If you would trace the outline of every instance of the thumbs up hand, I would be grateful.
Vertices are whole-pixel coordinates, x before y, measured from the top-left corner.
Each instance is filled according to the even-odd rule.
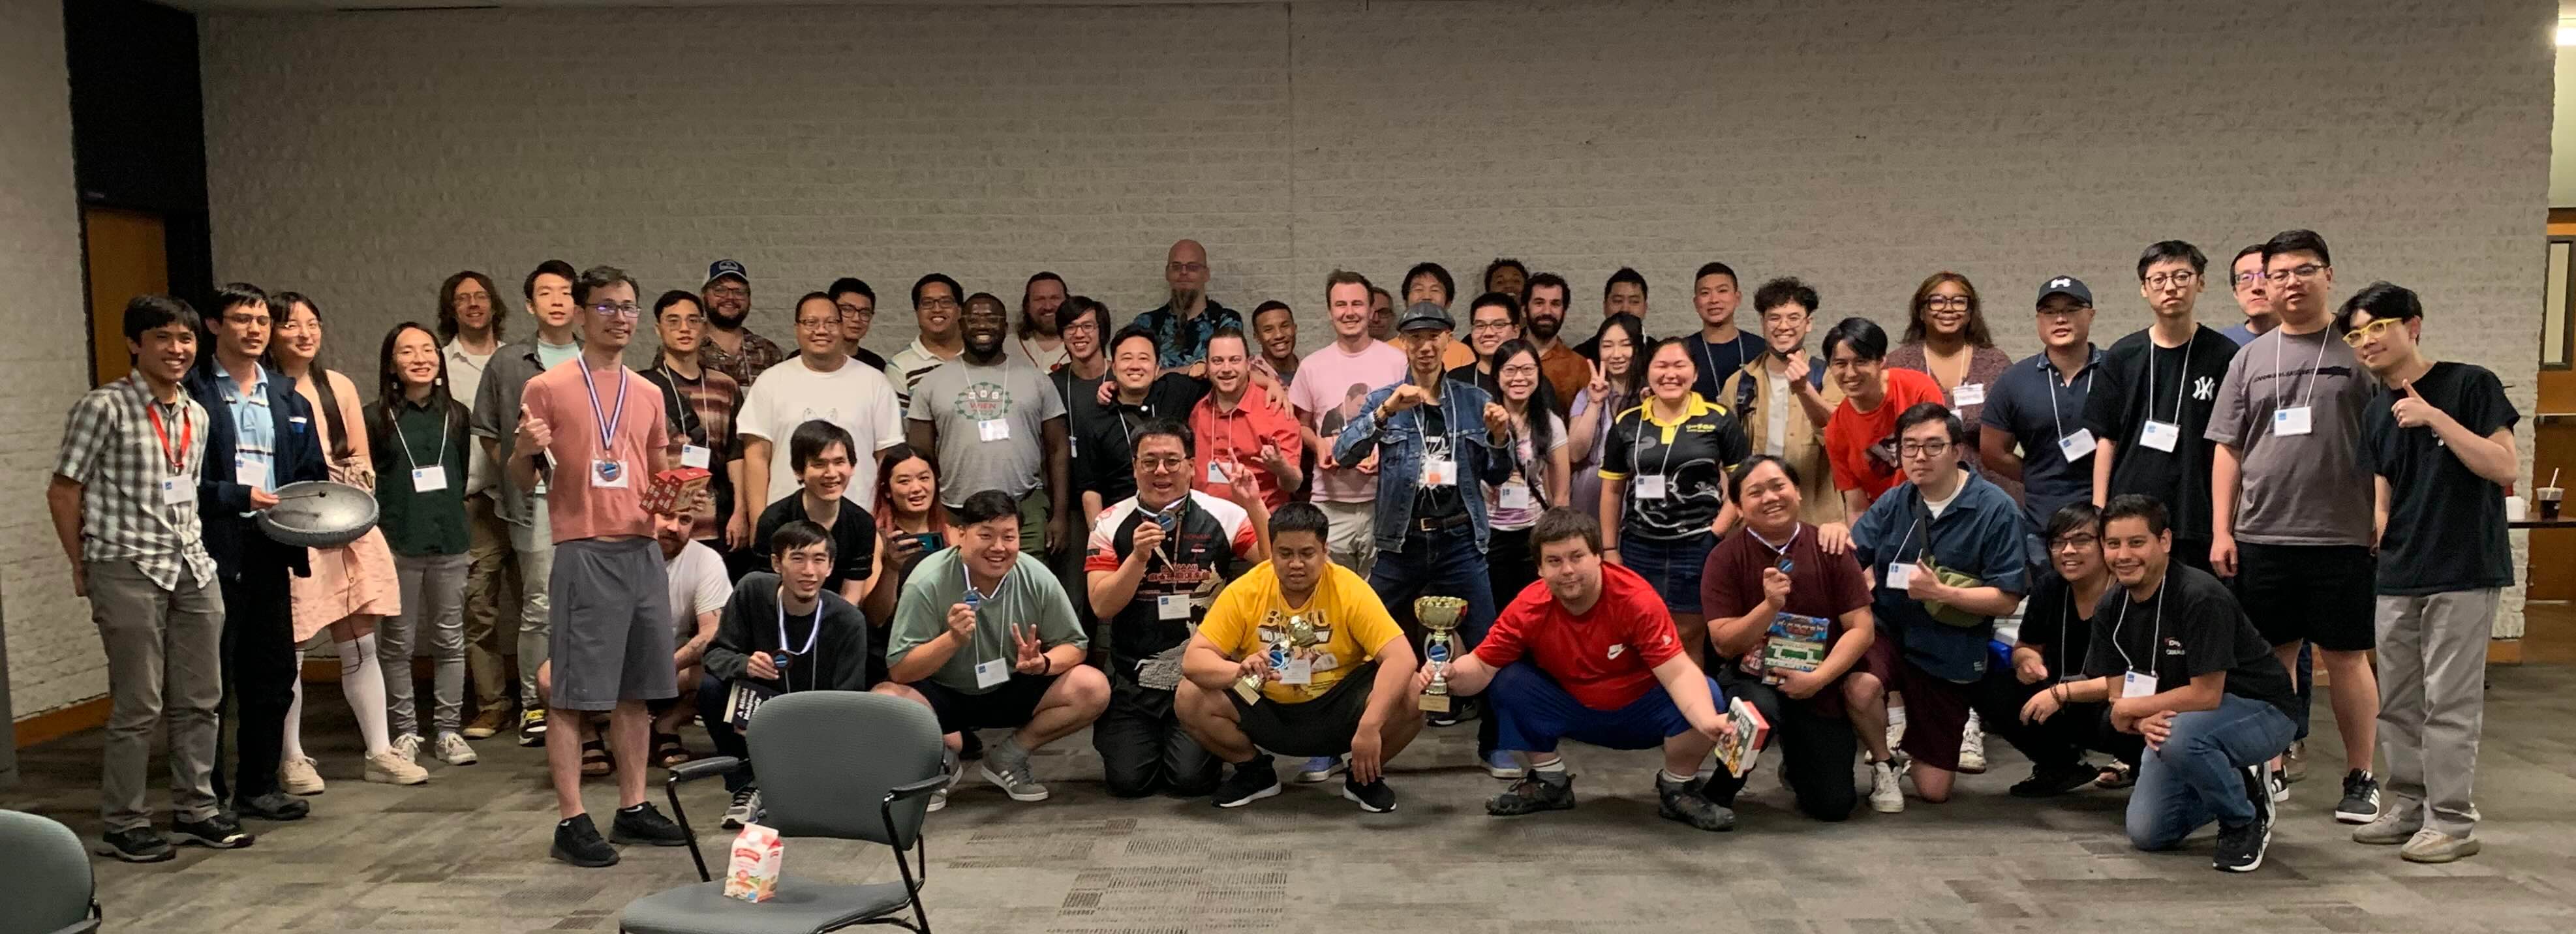
[[[2447,414],[2426,401],[2416,390],[2411,381],[2402,385],[2403,395],[2392,404],[2392,414],[2400,427],[2411,428],[2437,424],[2448,418]]]
[[[520,417],[515,445],[518,449],[531,452],[540,451],[550,446],[552,436],[550,428],[544,420],[531,414],[527,405],[523,402],[520,408]]]

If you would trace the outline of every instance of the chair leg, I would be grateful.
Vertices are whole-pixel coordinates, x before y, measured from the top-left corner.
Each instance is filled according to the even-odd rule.
[[[688,819],[677,793],[681,778],[675,774],[665,780],[667,799],[672,808],[673,819],[682,827],[687,838],[689,850],[702,883],[714,881],[700,848],[698,837]]]

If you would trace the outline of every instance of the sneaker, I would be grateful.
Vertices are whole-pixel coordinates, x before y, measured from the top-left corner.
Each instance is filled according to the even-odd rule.
[[[2243,825],[2229,827],[2222,824],[2217,837],[2213,868],[2222,871],[2244,873],[2259,869],[2268,846],[2276,807],[2269,792],[2267,770],[2258,763],[2240,770],[2254,813],[2253,819]]]
[[[1433,712],[1426,714],[1426,725],[1433,728],[1443,728],[1454,727],[1464,721],[1457,699],[1453,697],[1451,710],[1447,711]]]
[[[317,763],[309,757],[287,757],[281,762],[279,780],[283,789],[292,795],[309,796],[325,793],[325,783],[318,773]]]
[[[1332,776],[1347,771],[1347,761],[1341,756],[1316,756],[1308,759],[1295,777],[1297,782],[1307,784],[1321,783],[1329,780]]]
[[[509,717],[508,711],[501,706],[483,708],[462,730],[462,735],[469,740],[490,738],[496,735],[507,724]]]
[[[933,792],[930,800],[926,807],[926,812],[936,812],[944,809],[947,805],[949,793],[962,779],[964,773],[963,764],[957,751],[942,749],[943,771],[946,776],[946,784]],[[971,738],[971,732],[966,735]]]
[[[580,867],[595,868],[615,865],[620,859],[620,854],[599,835],[589,815],[585,813],[558,823],[550,852],[552,858]]]
[[[521,713],[518,740],[520,747],[537,747],[543,745],[547,728],[547,715],[544,709],[528,709]]]
[[[1558,778],[1551,780],[1545,777],[1546,773],[1532,773],[1516,781],[1503,792],[1489,799],[1485,806],[1487,814],[1497,816],[1517,816],[1552,810],[1569,810],[1575,807],[1575,798],[1571,790],[1572,775],[1557,771]]]
[[[1657,774],[1656,789],[1659,801],[1658,817],[1687,824],[1703,831],[1721,832],[1733,829],[1736,818],[1732,810],[1708,800],[1702,792],[1703,785],[1700,781],[1676,782]]]
[[[2420,815],[2412,816],[2403,814],[2397,809],[2392,808],[2383,810],[2374,820],[2356,829],[2352,834],[2352,839],[2358,843],[2373,845],[2405,845],[2423,829]]]
[[[977,768],[983,777],[1001,789],[1015,801],[1038,802],[1047,800],[1050,795],[1049,789],[1034,779],[1028,753],[1005,741],[988,748]]]
[[[1986,771],[1987,765],[1984,751],[1983,736],[1980,718],[1972,711],[1964,728],[1958,760],[1958,771],[1964,774],[1981,774]]]
[[[761,795],[756,787],[747,786],[733,794],[732,799],[720,822],[720,826],[725,829],[739,829],[748,824],[758,822],[761,809]]]
[[[1387,813],[1396,809],[1397,803],[1395,795],[1382,778],[1364,785],[1354,782],[1346,775],[1341,795],[1346,799],[1358,804],[1362,810],[1371,813]]]
[[[232,849],[252,846],[256,836],[244,831],[233,817],[220,812],[200,821],[174,821],[171,836],[178,844],[191,844],[217,849]]]
[[[422,744],[422,738],[414,733],[403,733],[394,738],[389,748],[407,762],[415,764],[419,762],[419,749]]]
[[[152,863],[170,860],[175,857],[175,851],[168,839],[149,825],[118,831],[107,831],[91,849],[99,855],[112,857],[129,863]]]
[[[479,756],[465,740],[463,736],[453,732],[440,734],[435,744],[435,755],[438,760],[450,766],[461,766],[472,765],[479,762]]]
[[[1280,794],[1281,787],[1272,758],[1264,754],[1242,763],[1233,765],[1228,776],[1213,793],[1212,802],[1218,808],[1237,808],[1258,800]]]
[[[233,812],[237,817],[257,819],[276,822],[286,822],[304,819],[310,812],[310,803],[281,792],[271,792],[244,799],[237,799],[233,804]]]
[[[2458,837],[2428,828],[2417,832],[2401,849],[2400,857],[2408,862],[2435,864],[2452,862],[2478,853],[2482,847],[2475,837]]]
[[[2012,796],[2023,798],[2044,798],[2062,795],[2097,781],[2103,770],[2079,760],[2050,765],[2035,765],[2029,778],[2010,787],[2009,791]]]
[[[2274,804],[2285,803],[2289,797],[2288,780],[2284,771],[2280,770],[2271,770],[2268,774],[2268,787],[2270,799]]]
[[[1901,705],[1888,707],[1886,739],[1888,748],[1892,751],[1898,748],[1906,731],[1906,721],[1905,708]]]
[[[687,831],[660,813],[650,802],[615,811],[609,835],[609,842],[621,844],[644,844],[669,847],[682,846],[689,842]]]
[[[2357,824],[2369,822],[2377,817],[2380,809],[2380,785],[2368,771],[2356,769],[2348,772],[2343,782],[2343,795],[2334,812],[2335,819],[2344,823]]]
[[[364,779],[369,782],[399,785],[417,785],[425,783],[429,778],[426,770],[401,754],[398,748],[366,757]]]
[[[2295,783],[2305,778],[2308,770],[2304,739],[2292,742],[2282,757],[2282,772],[2287,782]]]
[[[1494,750],[1485,756],[1482,764],[1489,777],[1500,780],[1511,780],[1520,779],[1528,775],[1530,771],[1522,762],[1518,753],[1506,750]]]
[[[1893,760],[1870,762],[1872,776],[1869,802],[1875,812],[1887,814],[1901,813],[1905,808],[1905,801],[1899,780],[1902,773]]]

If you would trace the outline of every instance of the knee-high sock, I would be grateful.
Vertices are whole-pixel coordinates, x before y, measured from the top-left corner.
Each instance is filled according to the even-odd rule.
[[[389,750],[385,681],[377,659],[376,636],[371,632],[355,640],[337,642],[342,671],[341,687],[356,716],[369,756]]]
[[[304,758],[306,754],[301,743],[301,722],[304,692],[300,675],[305,654],[299,649],[295,654],[297,677],[293,680],[292,700],[286,714],[283,734],[282,761]]]

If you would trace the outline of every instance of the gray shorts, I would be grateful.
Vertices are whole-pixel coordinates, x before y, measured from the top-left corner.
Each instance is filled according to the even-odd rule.
[[[586,539],[561,542],[555,546],[548,591],[550,607],[549,658],[551,665],[552,708],[608,712],[621,701],[665,700],[677,695],[672,657],[674,649],[664,565],[657,543],[648,537],[617,540]]]

